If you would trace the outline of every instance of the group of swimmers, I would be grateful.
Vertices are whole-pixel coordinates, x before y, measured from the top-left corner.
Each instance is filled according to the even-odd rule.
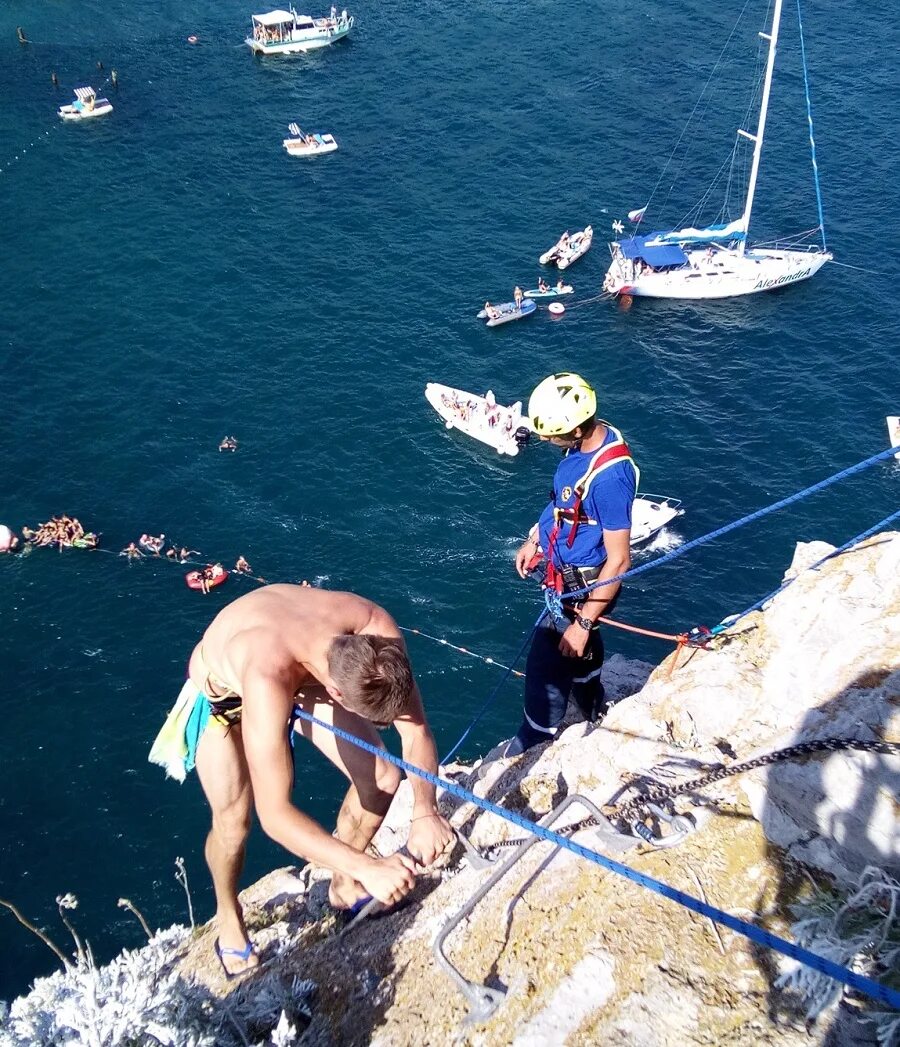
[[[22,527],[22,536],[28,546],[46,546],[55,545],[59,547],[94,548],[98,545],[99,537],[95,532],[86,532],[80,520],[64,514],[52,517],[50,521],[39,524],[37,528]]]

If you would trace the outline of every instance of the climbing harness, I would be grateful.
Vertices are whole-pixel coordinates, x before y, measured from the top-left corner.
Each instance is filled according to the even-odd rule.
[[[546,555],[547,566],[544,584],[547,589],[560,593],[571,587],[564,573],[566,565],[559,562],[558,545],[563,526],[568,523],[570,529],[565,541],[566,547],[571,549],[581,524],[596,525],[597,521],[591,520],[583,510],[583,503],[594,480],[603,472],[622,461],[628,461],[634,470],[636,489],[639,482],[640,472],[628,446],[619,430],[607,422],[601,422],[612,434],[614,439],[600,448],[591,459],[587,469],[572,487],[574,502],[570,507],[554,506],[554,524],[548,535]],[[550,500],[556,502],[557,493],[554,489]]]

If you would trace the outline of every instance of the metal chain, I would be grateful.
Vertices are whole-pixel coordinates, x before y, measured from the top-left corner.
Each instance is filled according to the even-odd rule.
[[[849,749],[886,755],[900,755],[900,742],[832,738],[804,742],[745,761],[719,768],[700,778],[672,786],[655,786],[624,804],[604,805],[604,811],[610,816],[618,819],[632,817],[649,803],[658,804],[685,793],[694,792],[723,779],[789,759],[824,752],[835,752]],[[598,824],[596,818],[591,816],[556,831],[561,835],[569,836]],[[525,840],[505,840],[488,846],[484,850],[492,851],[519,846]]]

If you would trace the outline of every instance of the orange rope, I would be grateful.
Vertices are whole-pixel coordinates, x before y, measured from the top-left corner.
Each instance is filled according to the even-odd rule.
[[[597,621],[620,629],[655,638],[664,640],[668,640],[682,646],[687,642],[688,637],[686,633],[676,634],[668,634],[650,630],[628,624],[606,617],[599,617]]]

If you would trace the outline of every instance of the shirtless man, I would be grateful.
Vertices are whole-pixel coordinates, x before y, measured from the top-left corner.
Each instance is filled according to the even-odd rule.
[[[195,764],[213,816],[205,851],[216,894],[217,952],[229,976],[257,966],[236,893],[254,806],[264,832],[294,855],[333,870],[328,898],[336,908],[349,908],[369,895],[386,905],[397,904],[413,887],[418,862],[430,865],[452,840],[452,828],[437,811],[434,786],[415,776],[411,778],[414,806],[406,854],[375,859],[365,852],[386,814],[402,777],[395,766],[306,721],[298,719],[294,729],[308,739],[351,780],[332,835],[290,802],[295,768],[288,734],[294,706],[383,749],[375,724],[395,726],[401,739],[404,760],[434,774],[438,769],[436,749],[398,627],[386,610],[355,594],[275,583],[239,598],[217,614],[190,658],[189,677],[149,756],[180,781]]]

